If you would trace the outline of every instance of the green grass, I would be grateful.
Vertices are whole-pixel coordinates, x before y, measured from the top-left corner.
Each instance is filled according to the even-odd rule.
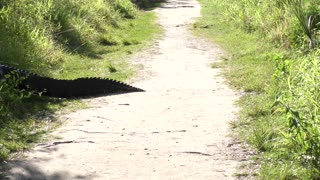
[[[217,43],[230,54],[224,55],[229,58],[225,58],[224,63],[228,64],[228,68],[225,74],[232,82],[233,86],[240,88],[248,92],[253,91],[262,92],[268,83],[270,84],[270,77],[273,72],[273,65],[270,57],[273,53],[273,46],[266,47],[259,37],[254,36],[244,33],[238,28],[218,20],[212,17],[219,16],[213,9],[217,8],[219,7],[214,7],[215,3],[210,3],[209,1],[205,1],[206,8],[203,9],[203,18],[193,25],[194,29],[197,34],[210,39]],[[266,48],[269,50],[266,52]]]
[[[0,21],[5,23],[7,29],[1,29],[0,40],[0,52],[5,52],[0,55],[0,62],[18,67],[47,76],[64,79],[72,79],[82,77],[106,77],[118,80],[125,80],[134,75],[135,71],[128,60],[133,53],[143,50],[147,45],[161,33],[161,29],[156,23],[156,15],[152,12],[140,11],[127,0],[109,1],[100,0],[90,3],[91,0],[83,0],[83,4],[70,0],[63,0],[65,6],[60,7],[62,0],[53,7],[49,7],[41,0],[32,2],[44,7],[34,10],[32,5],[27,7],[20,1],[15,1],[23,16],[10,12],[0,8]],[[82,101],[77,99],[71,100],[44,97],[24,91],[18,91],[14,87],[17,83],[15,78],[8,81],[0,80],[0,178],[3,162],[12,159],[15,154],[30,148],[37,142],[41,142],[51,130],[60,124],[55,115],[56,112],[67,112],[87,107]],[[15,50],[10,46],[1,46],[4,41],[9,42],[13,45],[17,45]],[[43,16],[56,12],[59,14],[49,21],[51,16]],[[73,7],[78,6],[82,8],[65,10],[60,8]],[[11,22],[5,17],[13,17]],[[37,19],[38,24],[34,24],[33,19]],[[19,26],[21,21],[27,22]],[[49,5],[54,1],[48,1]],[[15,37],[20,37],[20,41]]]
[[[91,54],[91,57],[77,54],[68,54],[65,56],[65,60],[61,67],[56,69],[53,73],[53,76],[57,78],[70,79],[81,77],[106,77],[119,80],[124,80],[132,76],[135,72],[126,60],[134,53],[144,48],[150,40],[156,38],[157,34],[161,34],[161,30],[159,26],[155,24],[155,14],[150,12],[141,12],[140,16],[135,19],[125,21],[119,24],[119,28],[112,29],[106,34],[102,34],[99,41],[100,43],[93,47],[97,53]],[[112,43],[105,43],[107,42],[114,42]]]
[[[43,141],[43,139],[48,132],[60,124],[55,114],[58,111],[63,112],[67,112],[86,107],[84,103],[79,100],[72,100],[54,99],[43,97],[35,96],[31,95],[31,96],[21,98],[21,101],[16,101],[14,105],[16,107],[23,107],[18,109],[14,109],[16,114],[9,113],[5,114],[11,118],[1,116],[0,127],[1,125],[0,134],[0,164],[4,161],[12,158],[14,154],[28,149],[33,147],[34,143]]]
[[[193,25],[194,34],[211,40],[228,52],[221,57],[222,62],[213,64],[213,68],[224,67],[224,74],[234,88],[247,92],[247,94],[241,97],[237,104],[241,107],[239,120],[229,123],[234,128],[235,136],[248,144],[257,151],[257,155],[251,159],[261,167],[255,173],[258,179],[319,179],[319,167],[310,159],[319,157],[318,151],[314,149],[312,145],[318,146],[318,124],[318,102],[317,89],[313,87],[318,84],[319,74],[318,70],[319,52],[308,54],[300,53],[304,47],[299,47],[298,50],[288,49],[270,34],[264,34],[254,16],[251,16],[252,23],[257,23],[249,30],[247,26],[235,15],[243,13],[235,10],[237,5],[249,1],[243,0],[236,2],[219,0],[215,1],[205,0],[199,0],[203,6],[201,18]],[[278,96],[283,103],[289,106],[289,111],[278,105],[274,106]],[[257,14],[264,11],[258,6],[244,7],[238,9],[240,10],[256,9]],[[274,24],[273,18],[268,15],[261,22],[269,25]],[[294,119],[297,111],[300,115],[301,126],[295,126]],[[285,37],[282,42],[286,41],[291,38],[301,38],[301,34],[296,37]],[[234,8],[234,16],[230,16],[230,5]],[[295,29],[288,29],[277,33],[286,33]],[[274,30],[278,29],[270,26]]]

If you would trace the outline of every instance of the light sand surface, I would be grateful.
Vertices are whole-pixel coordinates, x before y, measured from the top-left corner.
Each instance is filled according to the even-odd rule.
[[[131,62],[136,65],[142,64],[143,68],[139,71],[137,76],[132,80],[133,85],[146,90],[146,92],[102,97],[87,100],[90,108],[74,112],[60,117],[66,122],[52,134],[62,139],[54,139],[45,144],[40,144],[33,150],[26,154],[26,159],[15,163],[10,171],[12,179],[148,179],[157,179],[161,180],[172,179],[234,179],[233,175],[239,163],[233,156],[232,151],[229,147],[233,140],[227,135],[231,132],[227,123],[236,118],[237,108],[234,104],[235,100],[239,98],[239,94],[229,88],[221,75],[220,69],[211,69],[209,64],[218,61],[222,53],[217,47],[205,41],[192,36],[188,29],[195,19],[200,16],[200,5],[194,0],[170,0],[161,7],[155,10],[159,18],[159,22],[165,31],[162,37],[149,48],[133,57]]]

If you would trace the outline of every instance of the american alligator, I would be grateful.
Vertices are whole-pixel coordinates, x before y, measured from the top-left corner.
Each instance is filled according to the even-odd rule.
[[[121,82],[110,79],[96,78],[97,77],[89,78],[81,78],[70,80],[63,80],[46,77],[39,76],[38,74],[28,72],[20,69],[5,65],[0,65],[0,78],[2,78],[7,74],[17,74],[21,78],[21,82],[19,84],[19,89],[26,89],[38,92],[40,92],[44,95],[53,97],[68,98],[74,98],[94,96],[99,96],[115,94],[135,92],[143,92],[144,90],[125,84]]]

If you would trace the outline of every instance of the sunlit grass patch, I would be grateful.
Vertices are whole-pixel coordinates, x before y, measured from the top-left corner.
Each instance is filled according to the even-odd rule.
[[[261,168],[256,172],[259,179],[319,179],[319,127],[319,103],[318,88],[320,74],[319,69],[319,51],[304,51],[306,40],[302,38],[305,34],[301,34],[297,24],[285,24],[296,20],[290,16],[282,19],[273,18],[286,15],[288,10],[274,8],[270,11],[275,12],[264,16],[263,22],[260,15],[266,13],[265,5],[275,3],[275,1],[221,1],[199,0],[203,4],[202,17],[193,26],[195,33],[202,37],[208,38],[228,52],[228,61],[224,62],[224,75],[235,88],[247,92],[244,96],[239,99],[238,104],[241,108],[238,121],[232,121],[230,125],[240,139],[252,146],[259,153],[252,158]],[[318,3],[313,3],[313,8],[319,7]],[[298,46],[295,50],[287,48]],[[271,30],[266,32],[262,29],[267,28]],[[222,67],[216,63],[213,67]],[[284,24],[276,24],[282,20]],[[312,1],[307,1],[307,6]]]
[[[102,0],[85,0],[80,2],[75,0],[47,1],[38,0],[25,4],[25,0],[7,1],[0,3],[0,63],[20,68],[45,76],[61,79],[73,79],[81,77],[95,77],[110,78],[123,81],[134,75],[135,71],[128,60],[131,55],[147,46],[149,42],[155,38],[161,33],[161,29],[156,23],[155,13],[141,11],[129,0],[106,1]],[[44,136],[59,123],[56,119],[55,113],[63,111],[69,111],[85,107],[84,102],[76,99],[70,100],[55,98],[48,98],[35,93],[31,93],[16,90],[15,85],[8,85],[3,78],[0,85],[0,163],[11,158],[13,154],[29,148],[35,143],[43,140]],[[2,175],[0,171],[0,180]]]
[[[96,52],[92,57],[74,54],[70,54],[64,57],[67,58],[62,65],[61,68],[54,72],[54,76],[58,78],[63,78],[72,79],[80,77],[106,77],[119,80],[124,80],[133,75],[135,70],[131,68],[128,61],[126,60],[132,53],[144,48],[149,41],[156,37],[161,31],[160,27],[155,24],[156,15],[151,12],[140,12],[140,16],[135,19],[123,21],[119,26],[119,28],[110,29],[109,34],[102,34],[101,37],[106,39],[99,41],[106,41],[103,43],[97,44],[94,48]]]

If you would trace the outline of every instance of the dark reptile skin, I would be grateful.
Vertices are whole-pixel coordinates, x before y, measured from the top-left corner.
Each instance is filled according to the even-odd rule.
[[[25,71],[20,69],[5,65],[0,65],[0,75],[1,79],[4,75],[14,72],[24,80],[19,84],[19,88],[32,90],[38,92],[42,92],[43,95],[54,97],[65,98],[76,98],[98,96],[103,96],[117,94],[135,92],[143,92],[144,90],[131,86],[121,82],[110,79],[104,78],[95,78],[97,77],[89,78],[81,78],[70,80],[55,79],[48,77],[43,77],[36,74]]]

